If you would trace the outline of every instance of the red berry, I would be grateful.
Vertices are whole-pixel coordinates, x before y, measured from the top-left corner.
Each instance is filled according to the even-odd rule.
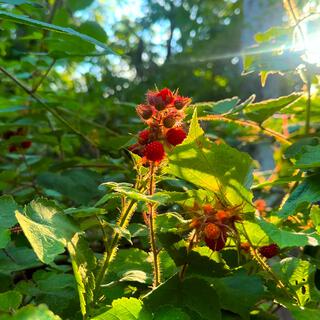
[[[266,200],[261,199],[257,199],[254,203],[255,206],[257,210],[261,212],[262,210],[262,212],[266,210],[267,205],[265,201]]]
[[[32,141],[27,140],[22,142],[21,143],[20,145],[23,149],[27,149],[31,147],[32,143]]]
[[[204,239],[207,245],[210,249],[214,251],[218,251],[222,250],[225,246],[227,238],[226,232],[221,232],[220,236],[216,239],[212,239],[205,237],[205,239]]]
[[[174,99],[174,107],[179,110],[183,109],[183,108],[191,103],[191,99],[186,97],[178,96]]]
[[[280,249],[277,244],[273,243],[272,244],[260,247],[258,250],[261,255],[268,259],[273,257],[277,255],[278,254]]]
[[[12,145],[10,147],[9,145],[8,151],[11,153],[16,152],[18,148],[16,147],[18,146]]]
[[[158,162],[162,161],[165,155],[165,153],[164,148],[162,143],[158,141],[154,141],[148,144],[147,144],[144,150],[144,155],[149,161]]]
[[[147,144],[149,140],[150,134],[151,133],[150,130],[146,129],[142,131],[139,134],[139,140],[138,138],[139,143],[143,145]]]
[[[15,132],[11,130],[4,132],[3,137],[3,139],[7,140],[11,138],[11,137],[16,135],[16,132]]]
[[[218,210],[216,214],[216,218],[219,220],[223,223],[225,223],[229,218],[230,220],[230,213],[228,211],[222,210]]]
[[[170,144],[175,146],[181,144],[184,140],[186,138],[186,134],[184,130],[181,128],[172,128],[167,132],[166,136],[167,140]]]
[[[220,237],[221,233],[221,229],[216,224],[212,223],[207,223],[204,229],[205,238],[213,240],[217,240]]]
[[[159,91],[149,91],[147,94],[147,102],[155,107],[158,111],[162,111],[163,110],[169,105],[173,103],[174,97],[173,93],[167,88],[165,88]]]

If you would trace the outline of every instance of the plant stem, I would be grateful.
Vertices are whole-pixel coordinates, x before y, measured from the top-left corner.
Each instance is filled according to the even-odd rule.
[[[310,126],[311,110],[311,79],[308,69],[307,72],[307,94],[306,111],[305,128],[305,134],[308,135],[310,130]]]
[[[82,138],[94,147],[96,146],[94,142],[82,133],[77,129],[75,128],[65,119],[55,110],[48,105],[38,96],[30,89],[13,75],[8,71],[4,68],[0,66],[0,71],[3,73],[13,81],[28,94],[36,101],[40,104],[49,112],[71,130]]]
[[[149,235],[150,241],[151,251],[153,258],[153,273],[154,277],[153,282],[153,288],[156,288],[160,283],[161,279],[160,268],[160,264],[157,247],[156,245],[155,224],[156,210],[155,205],[154,203],[150,203],[148,204],[149,212],[148,210],[149,228]],[[149,195],[153,195],[155,192],[155,174],[156,168],[153,162],[152,161],[150,165],[149,176]]]
[[[94,301],[98,300],[101,289],[101,285],[103,281],[109,265],[116,253],[119,241],[121,237],[118,232],[114,231],[111,242],[104,255],[100,264],[101,266],[97,274],[95,284],[95,297]],[[120,228],[126,228],[136,208],[137,204],[135,200],[130,200],[123,208],[118,221],[117,226]]]

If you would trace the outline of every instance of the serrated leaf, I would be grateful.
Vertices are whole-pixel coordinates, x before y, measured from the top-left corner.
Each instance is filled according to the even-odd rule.
[[[67,248],[69,252],[75,277],[77,282],[81,311],[83,316],[86,317],[89,307],[93,301],[93,297],[95,286],[95,280],[94,273],[96,266],[96,259],[93,253],[85,239],[77,233],[73,237],[67,244]]]
[[[71,240],[74,234],[80,231],[70,218],[60,213],[60,209],[51,202],[44,199],[39,199],[31,202],[26,208],[23,215],[18,211],[16,211],[16,217],[23,231],[39,259],[43,262],[49,264],[53,262],[55,256],[63,252],[67,242]]]
[[[144,303],[152,309],[156,311],[160,306],[168,303],[168,297],[170,297],[170,305],[180,308],[188,308],[197,314],[202,318],[208,320],[212,320],[212,315],[217,320],[221,319],[221,313],[218,295],[212,285],[202,279],[196,278],[189,278],[181,281],[177,275],[176,275],[160,285],[150,293],[143,299]]]
[[[96,317],[92,318],[92,320],[150,320],[153,318],[151,312],[147,310],[141,301],[135,298],[123,298],[114,300],[112,304],[112,308],[106,312]]]
[[[105,53],[114,53],[110,48],[103,43],[89,36],[76,31],[71,28],[67,28],[55,25],[30,18],[22,15],[18,15],[0,10],[0,18],[17,23],[34,27],[40,28],[54,32],[60,33],[76,37],[93,44],[105,50]]]
[[[270,238],[274,242],[281,248],[300,246],[310,245],[311,246],[316,246],[320,245],[320,236],[315,233],[316,232],[310,233],[296,232],[284,230],[279,228],[273,224],[266,221],[262,219],[257,219],[257,222]]]
[[[19,209],[18,205],[15,201],[12,196],[8,195],[4,195],[0,197],[0,227],[3,228],[9,228],[13,226],[17,223],[17,220],[15,216],[15,211]]]
[[[247,209],[252,210],[251,203],[252,196],[247,188],[251,185],[252,175],[252,161],[248,154],[239,151],[225,144],[216,144],[211,142],[205,138],[204,132],[198,123],[196,110],[195,111],[191,123],[188,135],[182,144],[175,147],[174,151],[168,156],[169,160],[169,165],[165,170],[167,173],[186,180],[202,188],[217,193],[228,194],[228,201],[233,204],[238,205],[241,203],[246,203]]]
[[[262,123],[270,117],[275,113],[286,107],[288,107],[293,103],[297,102],[301,97],[301,93],[293,93],[287,96],[280,97],[276,99],[271,99],[256,103],[253,103],[244,108],[243,112],[246,118],[259,123]]]
[[[281,208],[278,213],[281,218],[286,218],[290,215],[293,215],[301,210],[309,207],[313,203],[319,201],[320,197],[320,185],[319,174],[311,177],[304,179],[294,190]]]

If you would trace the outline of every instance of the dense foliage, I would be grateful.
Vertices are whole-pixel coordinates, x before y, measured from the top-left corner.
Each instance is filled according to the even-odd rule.
[[[0,102],[0,189],[0,319],[32,320],[77,319],[159,320],[264,319],[277,319],[282,313],[299,320],[320,318],[319,300],[320,208],[319,68],[308,47],[308,32],[314,33],[319,23],[319,4],[315,1],[284,1],[283,6],[287,17],[285,25],[275,26],[255,36],[256,45],[247,49],[243,62],[244,74],[260,74],[262,87],[276,74],[281,74],[292,87],[292,93],[273,99],[258,101],[255,94],[244,97],[246,77],[238,79],[239,65],[210,58],[212,45],[218,47],[216,54],[222,56],[239,50],[242,1],[141,1],[147,15],[133,19],[111,20],[107,33],[98,22],[103,21],[103,5],[91,0],[42,1],[28,0],[0,0]],[[161,34],[161,28],[168,28],[169,35],[164,47],[151,40]]]

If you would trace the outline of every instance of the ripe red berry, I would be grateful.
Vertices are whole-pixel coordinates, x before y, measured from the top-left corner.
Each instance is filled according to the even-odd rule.
[[[273,257],[277,255],[278,254],[280,249],[277,244],[273,243],[272,244],[260,247],[258,250],[261,255],[268,259]]]
[[[214,251],[218,251],[222,250],[225,246],[227,238],[227,236],[225,232],[221,232],[220,236],[216,239],[212,239],[205,237],[205,239],[204,239],[207,245],[210,249]]]
[[[164,148],[162,143],[158,141],[154,141],[148,144],[147,144],[144,150],[144,155],[147,159],[147,160],[155,162],[161,162],[163,159],[165,155],[165,153]]]
[[[165,88],[159,91],[149,91],[147,94],[147,102],[152,105],[159,111],[161,111],[165,109],[168,105],[172,104],[174,100],[174,96],[172,92],[167,88]]]
[[[18,147],[14,145],[10,145],[8,149],[9,152],[11,153],[16,152],[18,148],[16,148]]]
[[[28,140],[21,142],[20,146],[24,149],[27,149],[31,147],[32,143],[32,141]]]
[[[11,130],[4,132],[3,137],[3,139],[7,140],[11,138],[11,137],[16,135],[16,132]]]
[[[216,224],[212,223],[207,223],[204,229],[205,238],[213,240],[217,240],[220,237],[221,233],[221,229]]]
[[[186,133],[185,132],[182,128],[173,128],[169,129],[166,135],[167,140],[170,144],[174,146],[178,145],[182,143],[186,137]]]
[[[144,145],[148,143],[149,142],[150,134],[151,133],[150,130],[146,129],[144,130],[139,133],[139,138],[138,140],[140,144]]]

